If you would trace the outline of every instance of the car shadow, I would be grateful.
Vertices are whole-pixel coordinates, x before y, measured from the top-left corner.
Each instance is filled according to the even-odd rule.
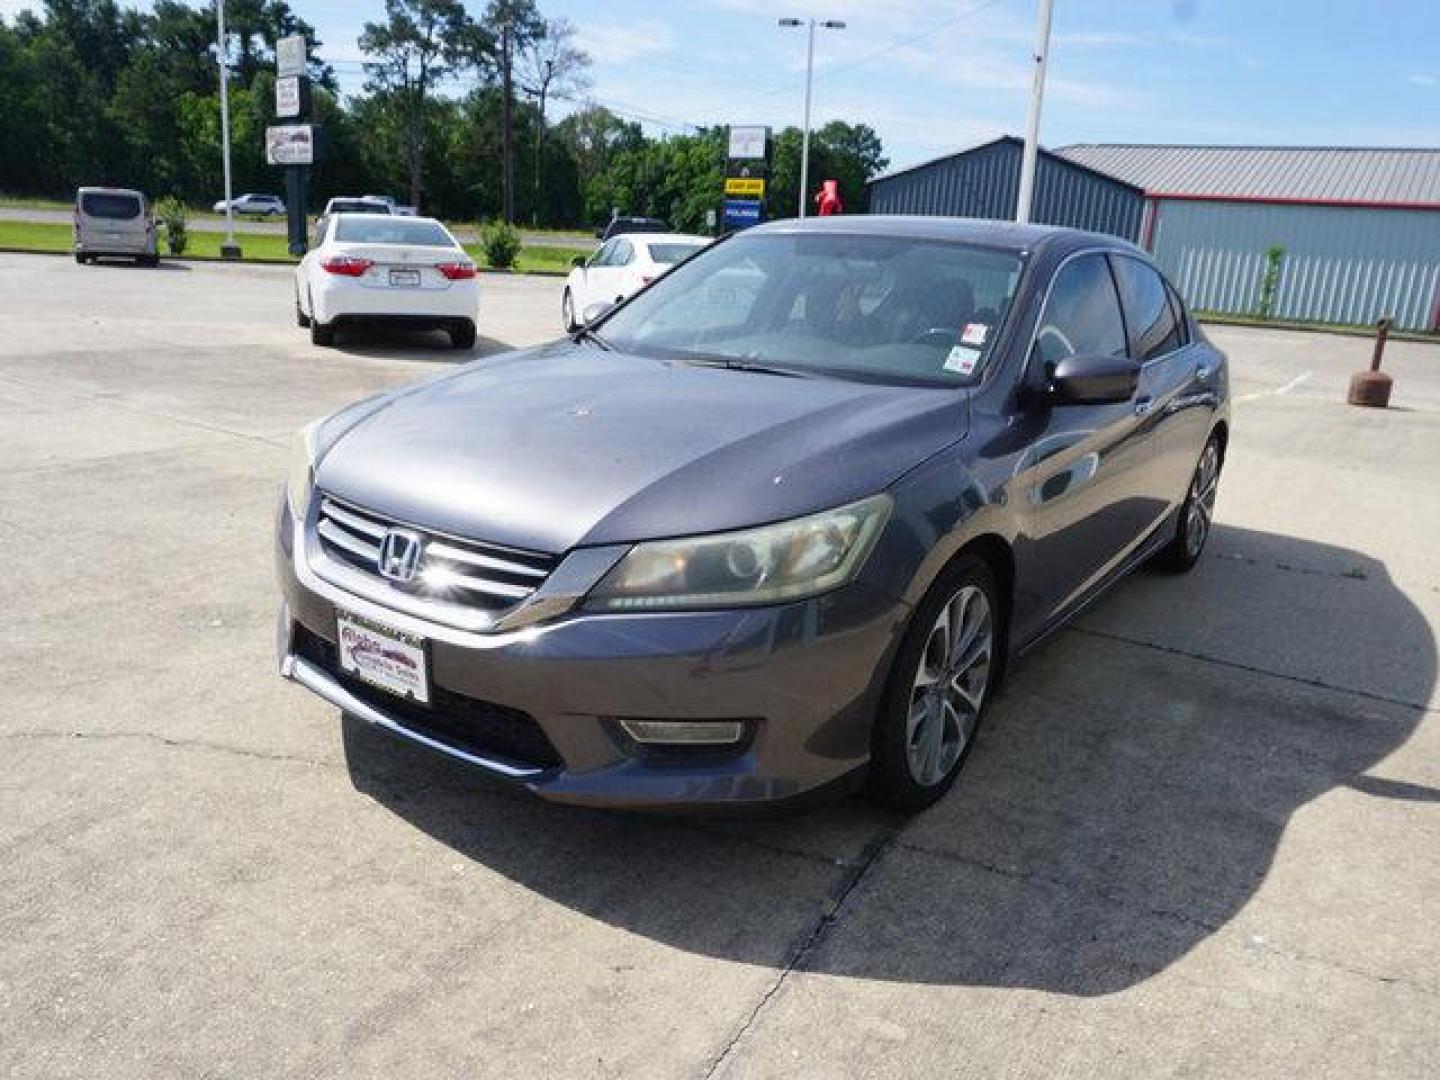
[[[512,350],[514,346],[493,338],[478,335],[473,348],[462,350],[454,349],[447,334],[440,330],[411,330],[378,324],[338,328],[333,346],[336,351],[352,356],[374,359],[460,363]]]
[[[1083,996],[1119,992],[1164,970],[1226,925],[1262,886],[1291,817],[1316,798],[1341,788],[1375,798],[1432,802],[1440,791],[1365,774],[1409,738],[1436,683],[1436,644],[1427,620],[1376,560],[1357,552],[1284,536],[1217,526],[1206,560],[1188,577],[1140,572],[1017,668],[993,709],[959,785],[930,811],[905,823],[857,799],[772,820],[719,822],[594,812],[552,806],[388,738],[359,721],[344,718],[344,749],[354,786],[454,851],[554,901],[602,922],[685,950],[757,965],[785,965],[795,950],[775,954],[775,912],[813,910],[816,922],[794,928],[799,943],[820,927],[800,966],[821,973],[914,983],[1018,987]],[[828,861],[827,885],[817,890],[813,873],[775,874],[774,854]],[[1306,673],[1330,671],[1338,642],[1352,655],[1332,689]],[[1357,684],[1347,672],[1386,671],[1383,693]],[[855,885],[834,925],[819,921]]]
[[[87,267],[102,269],[132,269],[150,272],[160,271],[169,272],[192,273],[193,269],[190,265],[168,259],[162,255],[159,262],[153,266],[146,266],[129,257],[123,256],[102,256],[94,257]]]

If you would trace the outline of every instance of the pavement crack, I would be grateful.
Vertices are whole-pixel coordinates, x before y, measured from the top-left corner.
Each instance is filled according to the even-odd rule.
[[[1361,689],[1334,684],[1318,678],[1294,675],[1211,655],[1201,652],[1130,637],[1122,634],[1080,626],[1071,626],[1072,632],[1104,640],[1126,644],[1188,659],[1324,690],[1354,696],[1384,704],[1414,710],[1423,714],[1440,714],[1440,709],[1421,703]]]
[[[94,732],[75,730],[50,730],[40,729],[0,733],[0,740],[85,740],[89,741],[126,740],[155,742],[170,748],[201,750],[259,760],[297,764],[320,768],[335,768],[334,763],[296,755],[278,754],[199,739],[180,739],[149,732],[122,731]]]
[[[899,825],[886,829],[866,846],[860,858],[851,864],[830,891],[823,910],[791,951],[787,961],[721,1050],[713,1059],[703,1075],[706,1080],[711,1080],[728,1061],[739,1044],[792,974],[823,940],[839,919],[848,900],[888,848],[896,841],[901,829]]]

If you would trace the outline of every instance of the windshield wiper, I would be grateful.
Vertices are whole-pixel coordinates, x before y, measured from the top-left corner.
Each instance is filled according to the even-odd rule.
[[[572,341],[577,343],[583,340],[588,340],[606,351],[613,351],[613,347],[595,330],[586,326],[581,326],[572,333]]]
[[[688,358],[686,362],[699,366],[766,374],[786,377],[805,378],[807,373],[792,368],[767,365],[743,358],[716,356],[717,357]]]

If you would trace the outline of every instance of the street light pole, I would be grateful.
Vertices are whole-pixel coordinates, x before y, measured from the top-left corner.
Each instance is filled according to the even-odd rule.
[[[806,26],[808,30],[807,44],[804,110],[800,172],[798,217],[803,219],[807,216],[809,173],[814,46],[817,20],[812,17],[807,20],[795,18],[780,18],[777,24],[783,27],[795,27]],[[838,20],[826,20],[817,24],[822,28],[838,30],[846,28],[846,23]]]
[[[224,16],[224,0],[216,0],[217,24],[217,53],[220,71],[220,93],[224,192],[226,219],[226,241],[222,248],[222,257],[237,257],[238,253],[234,237],[232,196],[231,158],[228,101],[228,72],[226,38]]]
[[[1021,172],[1015,219],[1020,223],[1028,223],[1031,218],[1038,153],[1038,137],[1053,8],[1053,0],[1039,0],[1036,34],[1032,91],[1027,120],[1027,129],[1022,158]]]

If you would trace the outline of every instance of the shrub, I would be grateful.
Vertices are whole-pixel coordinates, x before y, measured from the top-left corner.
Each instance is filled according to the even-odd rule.
[[[1282,246],[1271,246],[1266,253],[1266,265],[1259,285],[1258,312],[1260,319],[1268,319],[1272,316],[1283,261],[1286,253]]]
[[[168,196],[157,201],[155,208],[156,217],[165,232],[166,242],[171,255],[182,255],[188,245],[186,211],[182,202],[174,196]]]
[[[518,233],[513,227],[502,221],[496,220],[483,225],[480,230],[481,245],[487,264],[495,268],[510,268],[514,266],[521,247],[521,241]]]

